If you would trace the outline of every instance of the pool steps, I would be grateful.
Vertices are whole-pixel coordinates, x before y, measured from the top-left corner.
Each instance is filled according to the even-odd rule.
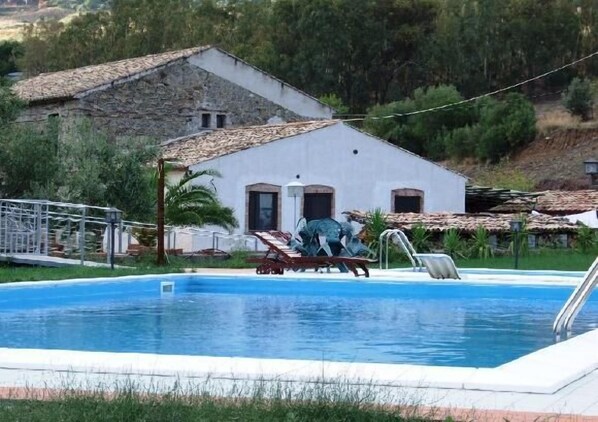
[[[561,338],[561,334],[565,334],[564,337],[568,337],[571,333],[572,325],[578,313],[584,305],[598,283],[598,256],[587,272],[582,280],[575,289],[555,319],[553,326],[553,331],[558,342]],[[565,332],[562,331],[565,327]]]

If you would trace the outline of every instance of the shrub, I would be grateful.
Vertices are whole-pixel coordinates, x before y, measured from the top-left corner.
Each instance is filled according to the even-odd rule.
[[[488,259],[494,254],[491,246],[489,240],[489,234],[486,228],[480,225],[476,229],[476,230],[472,237],[471,250],[471,256],[483,259]]]
[[[522,95],[517,93],[508,94],[501,102],[491,98],[484,98],[473,104],[463,104],[425,113],[381,119],[377,117],[405,114],[416,111],[459,102],[463,99],[459,92],[452,86],[442,86],[416,89],[410,98],[371,109],[364,125],[367,131],[418,154],[437,160],[473,156],[494,162],[533,140],[536,133],[534,106]]]
[[[597,238],[595,230],[585,225],[581,225],[577,231],[575,242],[575,248],[583,253],[587,253],[595,249],[597,245]]]
[[[414,225],[411,231],[412,237],[411,242],[416,252],[428,252],[430,249],[429,240],[430,242],[430,234],[427,229],[422,223],[417,223],[419,224]]]
[[[157,230],[153,228],[134,227],[132,233],[133,237],[138,241],[140,245],[147,247],[155,247],[157,240]]]
[[[460,101],[464,99],[454,86],[446,85],[442,85],[434,87],[419,88],[414,91],[412,97],[401,101],[373,108],[365,122],[365,129],[377,136],[384,138],[415,153],[435,159],[443,159],[447,157],[447,152],[445,146],[445,139],[452,130],[469,125],[475,122],[475,112],[471,107],[463,106],[450,108],[450,111],[442,111],[418,114],[390,119],[376,119],[376,117],[407,113],[453,103]]]
[[[319,101],[329,106],[335,110],[335,115],[344,115],[349,113],[349,107],[343,103],[342,99],[332,92],[331,94],[327,94],[319,97]]]
[[[479,126],[480,136],[477,151],[478,158],[492,162],[497,162],[503,157],[532,141],[536,134],[536,120],[533,106],[522,94],[512,93],[507,95],[504,101],[486,101],[480,112],[480,119]]]
[[[380,208],[376,208],[376,209],[367,213],[364,228],[364,241],[372,252],[377,253],[379,249],[379,240],[380,236],[388,227],[385,215]]]
[[[466,258],[466,250],[465,243],[462,239],[458,231],[454,228],[450,228],[449,230],[444,233],[443,240],[443,248],[446,254],[450,255],[453,258]]]
[[[590,120],[592,116],[593,104],[593,99],[591,83],[587,79],[574,78],[568,88],[563,98],[563,104],[573,115],[578,116],[584,121]]]

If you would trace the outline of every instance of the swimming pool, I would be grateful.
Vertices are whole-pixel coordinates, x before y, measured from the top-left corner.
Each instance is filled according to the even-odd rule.
[[[32,285],[13,285],[0,288],[0,347],[215,356],[390,363],[470,367],[495,367],[552,344],[551,324],[556,314],[572,290],[572,286],[526,285],[508,285],[443,282],[385,282],[345,280],[312,280],[285,278],[240,276],[225,277],[181,275],[154,278]],[[576,320],[576,334],[596,328],[598,320],[598,296],[594,294]],[[174,294],[161,294],[160,283],[167,279],[175,282]]]

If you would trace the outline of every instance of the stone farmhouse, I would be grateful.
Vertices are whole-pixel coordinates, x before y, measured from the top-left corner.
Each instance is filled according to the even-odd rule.
[[[386,212],[464,212],[466,178],[461,175],[378,138],[374,137],[338,120],[321,120],[217,130],[200,133],[168,141],[163,144],[163,157],[179,159],[183,165],[179,172],[217,169],[223,177],[197,181],[203,184],[212,183],[224,205],[234,208],[240,224],[239,233],[255,230],[283,230],[292,232],[299,217],[303,216],[308,219],[331,217],[342,221],[344,211],[381,209]],[[289,182],[299,182],[304,185],[302,197],[289,197]]]
[[[175,51],[41,75],[15,83],[14,92],[29,105],[19,118],[20,122],[44,123],[50,117],[60,117],[63,124],[83,118],[91,120],[93,124],[115,137],[132,136],[151,136],[161,140],[187,135],[208,129],[331,118],[334,110],[317,100],[219,48],[207,46]]]

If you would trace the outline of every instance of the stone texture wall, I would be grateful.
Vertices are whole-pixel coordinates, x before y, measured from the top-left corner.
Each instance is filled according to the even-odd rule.
[[[44,121],[50,114],[59,114],[63,120],[73,120],[83,117],[91,119],[96,126],[116,137],[133,136],[149,136],[164,140],[202,131],[202,113],[211,113],[211,126],[216,127],[216,114],[226,114],[226,127],[266,124],[270,120],[295,121],[304,120],[302,117],[247,90],[186,62],[179,62],[138,79],[106,89],[93,92],[83,98],[55,104],[32,106],[22,114],[19,120],[23,122]]]

